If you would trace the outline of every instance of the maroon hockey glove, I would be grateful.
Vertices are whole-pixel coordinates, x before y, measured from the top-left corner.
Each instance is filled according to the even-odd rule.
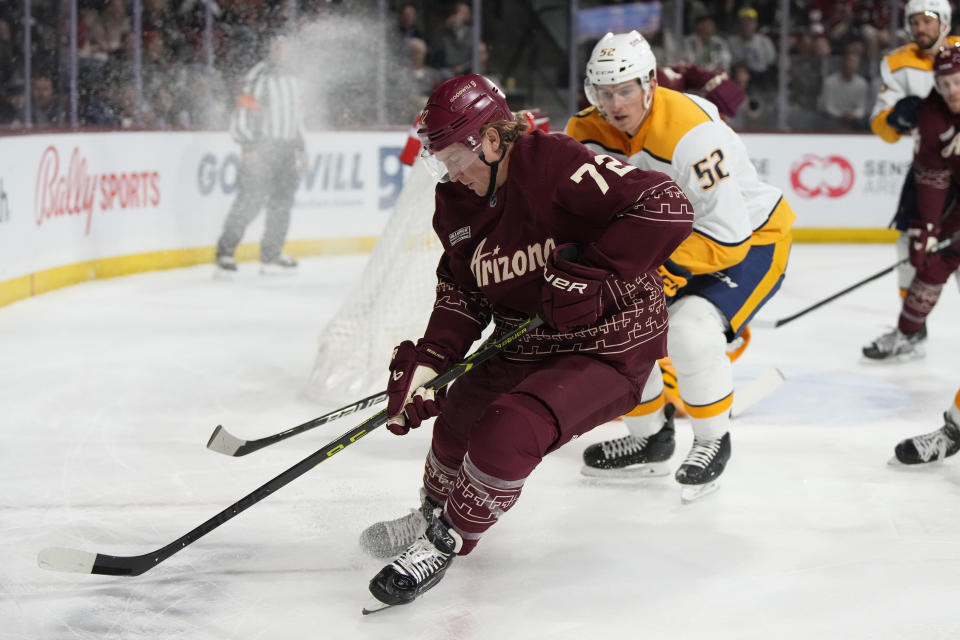
[[[608,271],[575,263],[560,257],[561,251],[566,255],[572,245],[562,245],[555,248],[551,253],[544,268],[544,282],[541,299],[544,318],[549,325],[562,332],[567,332],[576,327],[583,327],[595,324],[600,316],[602,309],[602,284],[611,275]]]
[[[404,435],[412,428],[418,428],[423,421],[440,414],[444,391],[426,390],[423,385],[449,367],[451,358],[437,347],[428,343],[422,343],[416,346],[410,341],[404,341],[394,350],[393,357],[389,366],[390,376],[387,387],[388,399],[387,414],[389,418],[386,425],[389,430],[397,435]]]
[[[669,259],[658,268],[658,272],[663,282],[664,292],[667,297],[674,297],[678,291],[687,285],[689,279],[694,276],[689,270]]]
[[[936,224],[919,220],[914,220],[907,232],[909,240],[909,260],[911,265],[920,270],[929,257],[929,252],[935,248],[938,243],[938,239],[937,235],[939,231]]]
[[[746,94],[739,86],[727,77],[726,72],[716,76],[706,83],[704,87],[705,93],[705,97],[716,105],[721,114],[728,117],[733,117],[746,99]]]

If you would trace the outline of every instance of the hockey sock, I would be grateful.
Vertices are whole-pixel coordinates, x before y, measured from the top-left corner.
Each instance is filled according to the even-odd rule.
[[[457,469],[445,465],[439,461],[432,446],[425,461],[423,481],[423,487],[428,497],[437,504],[443,504],[452,487],[457,476]]]
[[[907,296],[904,301],[898,324],[899,330],[905,334],[911,334],[920,330],[923,326],[925,320],[936,304],[942,291],[943,284],[933,285],[922,282],[915,277],[910,286]]]
[[[445,520],[462,536],[463,544],[457,555],[466,555],[475,548],[484,532],[492,526],[508,510],[514,505],[519,498],[525,479],[515,480],[505,480],[482,472],[473,464],[468,453],[461,467],[453,488],[447,498],[445,509]]]

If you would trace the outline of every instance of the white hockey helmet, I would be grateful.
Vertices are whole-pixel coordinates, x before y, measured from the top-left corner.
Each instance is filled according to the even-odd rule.
[[[585,95],[595,107],[598,103],[595,87],[603,85],[615,85],[636,78],[645,90],[650,86],[650,80],[656,76],[656,59],[649,44],[640,33],[635,30],[628,33],[620,34],[607,33],[595,46],[587,63],[584,84]]]
[[[951,29],[952,10],[949,0],[908,0],[904,13],[904,18],[909,28],[909,18],[913,15],[921,13],[937,18],[940,23],[940,37],[937,41],[930,49],[935,50],[939,47],[944,39]]]

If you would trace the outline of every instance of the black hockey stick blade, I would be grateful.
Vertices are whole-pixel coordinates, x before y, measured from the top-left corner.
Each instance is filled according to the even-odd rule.
[[[315,467],[387,422],[386,410],[382,410],[283,472],[176,540],[150,553],[133,556],[116,556],[60,547],[45,548],[38,553],[38,566],[47,570],[121,576],[136,576],[142,574]],[[480,364],[496,355],[508,344],[544,323],[542,317],[536,316],[524,321],[513,330],[498,340],[489,341],[476,352],[425,384],[428,389],[439,390]]]
[[[852,291],[892,271],[909,260],[904,258],[884,269],[834,294],[829,297],[814,304],[790,316],[778,320],[773,323],[773,327],[777,328],[784,325]],[[960,232],[957,232],[950,238],[945,239],[939,242],[931,253],[938,252],[948,248],[955,242],[960,241]]]
[[[211,435],[206,446],[210,450],[233,457],[243,456],[296,435],[375,405],[388,399],[386,391],[382,391],[364,398],[356,402],[323,415],[297,426],[275,434],[254,440],[247,440],[239,438],[229,433],[222,425],[218,425]]]

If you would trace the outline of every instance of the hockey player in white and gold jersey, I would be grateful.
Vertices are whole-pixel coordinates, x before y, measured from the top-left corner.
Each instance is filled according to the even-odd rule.
[[[687,500],[713,490],[730,454],[729,415],[733,397],[733,378],[726,345],[736,339],[759,308],[778,290],[786,271],[794,214],[778,189],[761,181],[739,136],[722,121],[715,106],[705,99],[656,86],[656,59],[644,38],[635,31],[625,34],[607,34],[595,47],[586,68],[585,90],[592,106],[570,119],[565,132],[600,153],[611,155],[643,169],[662,171],[676,181],[695,208],[693,231],[660,270],[669,297],[668,353],[675,369],[682,405],[691,419],[695,438],[692,449],[675,474]],[[662,376],[650,375],[640,405],[624,419],[631,435],[591,446],[584,453],[585,475],[663,475],[674,448],[673,407],[664,403]]]
[[[881,86],[871,117],[871,129],[881,139],[890,143],[898,142],[903,135],[911,135],[917,125],[917,111],[922,100],[927,97],[934,85],[933,65],[935,56],[941,46],[960,43],[960,37],[950,36],[952,10],[949,0],[909,0],[903,12],[913,41],[896,49],[884,57],[880,64]],[[896,329],[879,337],[862,349],[864,357],[876,360],[898,359],[902,356],[919,355],[926,337],[925,326],[914,334],[905,336]],[[911,220],[916,217],[916,189],[912,167],[905,179],[895,214],[891,226],[900,232],[897,247],[898,258],[906,259],[908,254],[908,241],[907,232]],[[898,267],[898,281],[901,297],[905,297],[916,270],[905,259]]]

